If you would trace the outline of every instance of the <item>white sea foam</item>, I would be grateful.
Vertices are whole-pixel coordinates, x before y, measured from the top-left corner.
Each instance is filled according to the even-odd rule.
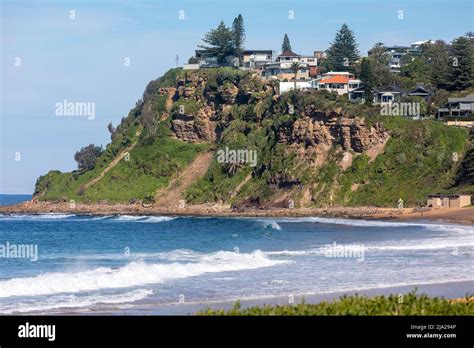
[[[39,301],[36,299],[33,301],[23,301],[1,305],[0,306],[0,313],[7,314],[55,310],[87,307],[91,307],[97,305],[106,305],[131,303],[145,298],[153,293],[153,290],[143,289],[139,289],[119,294],[97,294],[81,296],[71,295],[64,295],[50,296],[46,299]]]
[[[15,278],[8,280],[0,281],[0,298],[16,296],[29,296],[65,293],[74,293],[82,291],[91,291],[103,289],[123,288],[163,282],[167,280],[197,276],[206,273],[214,273],[268,267],[289,262],[269,259],[267,255],[259,250],[249,253],[239,253],[224,251],[201,255],[196,262],[180,263],[176,262],[170,263],[156,263],[150,264],[140,261],[134,261],[117,269],[102,267],[80,272],[66,273],[56,272],[46,273],[32,277]]]
[[[0,214],[0,220],[36,220],[34,221],[46,220],[67,219],[75,216],[75,214],[63,214],[51,213],[47,213],[45,214]]]
[[[436,223],[414,222],[392,221],[374,220],[356,219],[336,218],[314,217],[299,217],[297,218],[280,218],[273,220],[276,222],[286,222],[290,223],[307,222],[321,223],[362,227],[385,227],[389,228],[398,227],[420,227],[431,230],[436,231],[467,233],[474,233],[474,227],[470,226],[447,223]],[[261,221],[269,221],[267,220],[258,220]]]
[[[272,220],[261,220],[264,224],[264,228],[270,227],[271,228],[275,230],[281,231],[282,229],[281,227],[276,221]]]

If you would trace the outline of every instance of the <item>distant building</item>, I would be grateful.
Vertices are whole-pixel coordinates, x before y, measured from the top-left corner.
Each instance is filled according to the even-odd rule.
[[[418,97],[422,98],[426,100],[430,98],[432,94],[432,92],[426,88],[420,85],[419,84],[416,88],[411,91],[407,92],[395,86],[388,86],[374,89],[373,94],[372,102],[375,104],[379,104],[395,102],[400,102],[403,95]],[[353,102],[365,102],[366,97],[365,92],[365,86],[361,85],[360,87],[349,92],[349,100]]]
[[[347,94],[355,89],[359,88],[361,81],[355,78],[354,74],[347,72],[331,72],[333,71],[323,74],[323,76],[312,81],[312,87],[319,90],[327,90],[331,92],[336,92],[340,95]]]
[[[448,98],[448,103],[443,107],[438,110],[437,115],[438,117],[453,116],[464,117],[474,115],[474,92],[462,98]]]
[[[275,58],[275,62],[269,63],[264,66],[264,73],[262,74],[265,78],[283,80],[290,80],[294,79],[295,75],[291,67],[293,63],[298,63],[300,67],[296,76],[297,80],[308,80],[317,74],[317,58],[312,56],[303,56],[290,51],[285,51]]]
[[[427,206],[435,208],[458,208],[467,206],[471,205],[471,195],[461,194],[437,194],[433,195],[429,195],[427,201]]]
[[[243,60],[241,65],[248,68],[255,69],[262,69],[264,65],[273,62],[273,50],[243,50]]]
[[[289,91],[294,89],[295,85],[294,81],[289,81],[285,82],[281,81],[279,83],[279,94],[281,94]],[[296,83],[296,89],[301,90],[308,90],[312,88],[311,81],[309,80],[297,80]]]
[[[401,68],[403,65],[403,57],[407,54],[418,55],[422,53],[422,45],[428,43],[434,42],[430,40],[425,40],[419,41],[413,43],[409,46],[386,46],[385,50],[388,56],[388,67],[392,73],[399,73]],[[368,54],[369,56],[373,53],[369,50]]]
[[[198,62],[200,68],[216,68],[222,65],[218,64],[218,60],[216,56],[210,56],[206,54],[204,50],[196,50],[195,53],[195,57],[197,58]],[[238,66],[239,64],[238,58],[233,56],[228,56],[227,58],[226,56],[225,66]]]

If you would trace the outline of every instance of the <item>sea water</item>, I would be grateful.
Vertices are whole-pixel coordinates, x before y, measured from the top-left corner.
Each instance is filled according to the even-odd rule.
[[[134,312],[135,308],[150,308],[150,313],[159,313],[159,307],[174,303],[207,303],[303,294],[315,294],[416,284],[425,284],[473,280],[474,227],[454,224],[417,221],[409,222],[308,217],[304,218],[208,218],[161,216],[85,216],[70,214],[50,214],[30,215],[0,215],[0,246],[37,245],[37,260],[27,257],[0,257],[0,314],[109,313],[125,314]]]

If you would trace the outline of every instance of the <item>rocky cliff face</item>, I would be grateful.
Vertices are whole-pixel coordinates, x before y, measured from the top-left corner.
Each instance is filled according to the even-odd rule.
[[[273,101],[277,102],[280,97],[275,93],[271,82],[262,81],[263,86],[258,90],[253,90],[239,85],[239,81],[229,81],[215,88],[208,85],[208,80],[205,76],[189,74],[183,79],[177,81],[175,87],[160,88],[160,94],[168,97],[169,101],[178,104],[178,111],[181,102],[183,106],[179,112],[171,113],[171,129],[175,138],[188,142],[215,142],[219,140],[219,130],[226,127],[224,115],[231,105],[257,103],[267,96],[271,96]],[[320,111],[313,105],[307,105],[295,121],[284,125],[279,130],[278,141],[282,143],[303,145],[307,148],[321,144],[329,146],[340,144],[344,149],[362,153],[384,142],[389,136],[388,132],[379,122],[367,128],[363,119],[352,117],[340,108],[335,108],[330,111]],[[196,109],[190,110],[185,105],[190,101],[196,104]]]
[[[367,127],[362,118],[351,118],[338,114],[330,114],[326,116],[324,121],[317,117],[305,116],[281,128],[279,134],[279,142],[291,144],[300,144],[309,147],[320,145],[320,144],[330,146],[337,144],[341,145],[344,151],[352,150],[358,153],[362,153],[383,142],[388,138],[389,134],[381,124],[377,123],[371,127]]]

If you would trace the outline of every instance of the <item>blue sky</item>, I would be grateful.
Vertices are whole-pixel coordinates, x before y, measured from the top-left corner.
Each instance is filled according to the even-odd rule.
[[[279,50],[284,33],[288,33],[294,52],[311,55],[314,50],[325,50],[334,38],[335,33],[344,22],[354,31],[362,54],[366,55],[368,49],[376,42],[402,45],[425,39],[442,39],[448,42],[474,28],[472,0],[393,1],[389,0],[325,1],[242,0],[236,1],[211,0],[173,1],[5,1],[1,0],[1,91],[0,142],[1,150],[0,193],[32,193],[37,177],[53,169],[68,171],[75,169],[74,153],[83,146],[92,143],[105,146],[110,140],[106,126],[111,121],[115,126],[141,96],[147,83],[175,65],[176,54],[180,57],[180,64],[190,57],[206,31],[216,26],[222,18],[229,26],[238,13],[243,15],[247,32],[246,48]],[[55,104],[66,100],[76,102],[93,102],[96,106],[96,118],[55,116]],[[16,58],[21,58],[21,66],[15,66]],[[129,67],[123,66],[126,58],[130,60]],[[70,19],[71,11],[75,11],[75,19]],[[184,11],[184,19],[179,19],[180,11]],[[399,19],[399,11],[403,11],[403,19]],[[288,18],[291,10],[295,18]]]

